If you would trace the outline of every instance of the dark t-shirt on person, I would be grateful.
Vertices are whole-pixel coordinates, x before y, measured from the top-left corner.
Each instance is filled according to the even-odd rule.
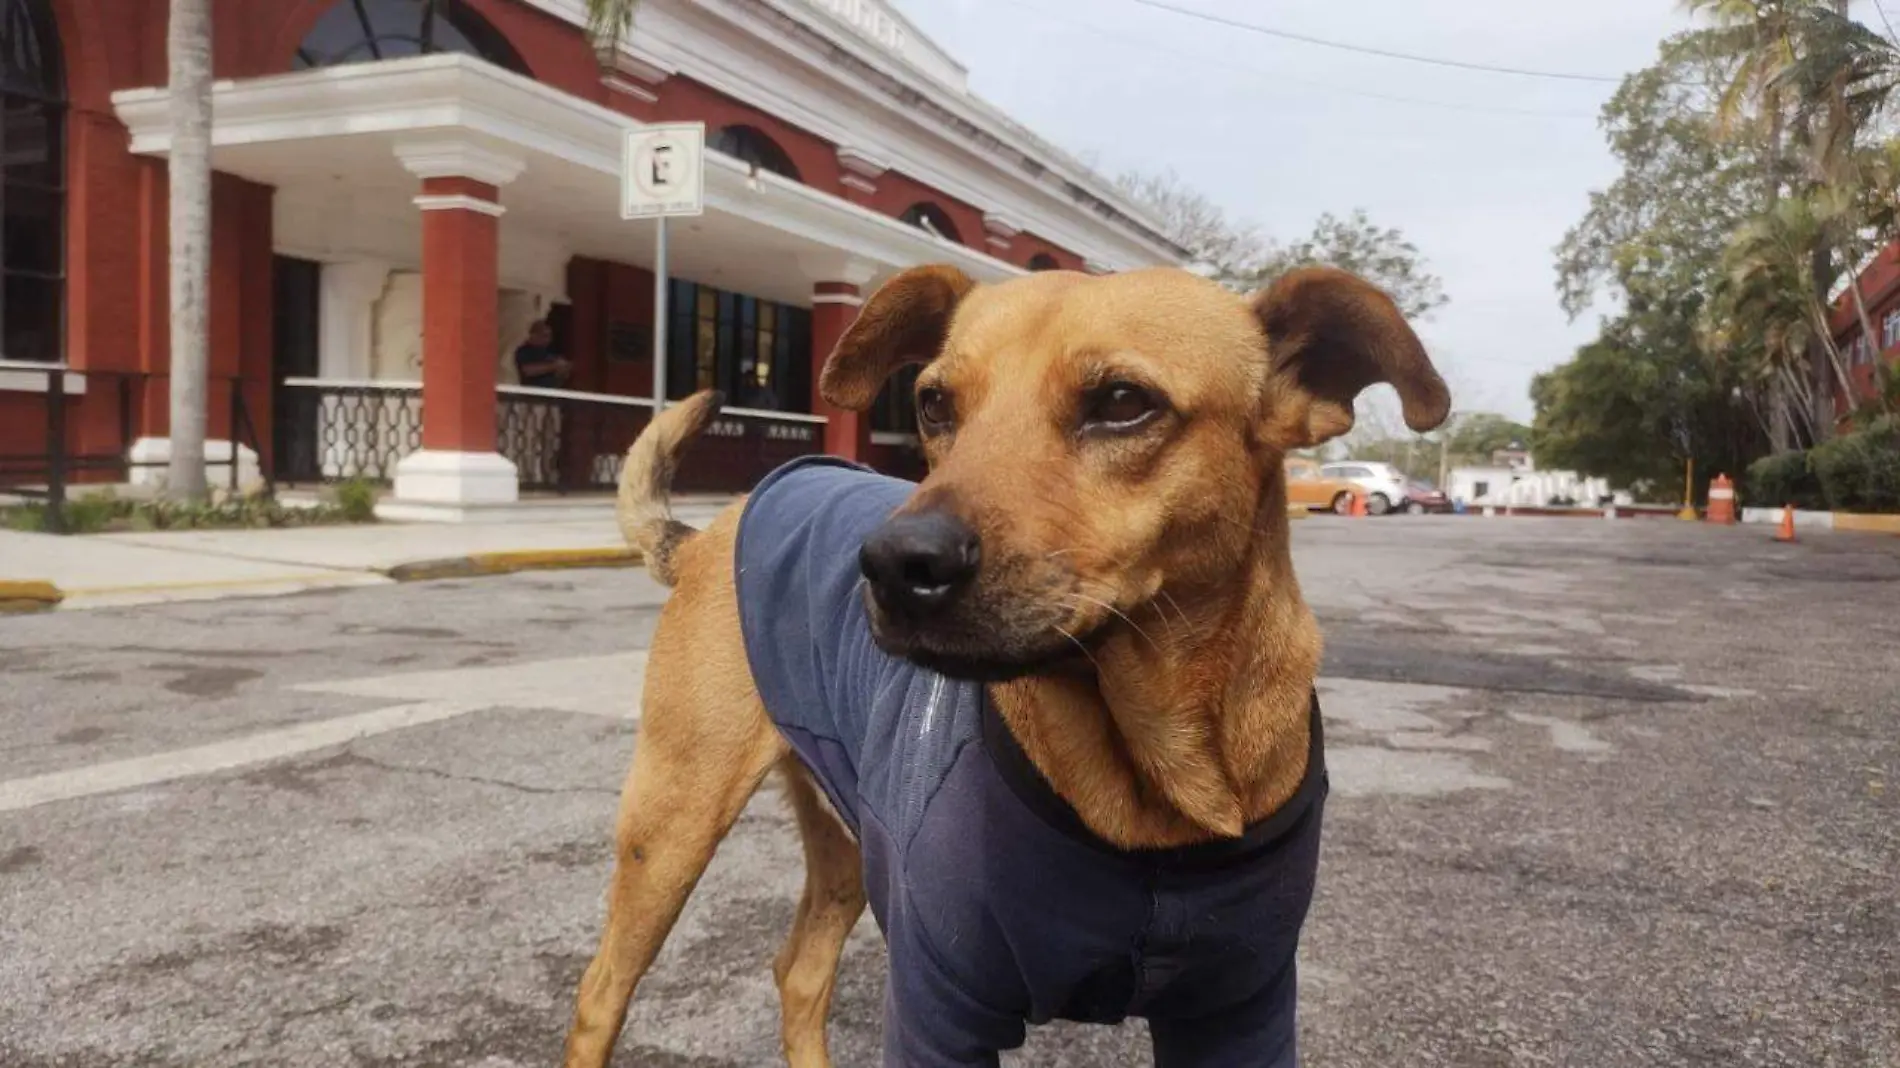
[[[547,388],[557,388],[560,384],[559,375],[552,371],[531,375],[524,370],[530,365],[550,363],[558,358],[549,346],[530,344],[519,345],[514,354],[514,360],[520,382],[524,386]]]

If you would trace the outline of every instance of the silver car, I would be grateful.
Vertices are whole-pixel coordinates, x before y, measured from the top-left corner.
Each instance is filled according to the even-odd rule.
[[[1349,460],[1326,464],[1322,469],[1323,477],[1351,482],[1366,496],[1368,512],[1373,515],[1383,515],[1400,506],[1408,497],[1408,479],[1399,469],[1387,463],[1354,461]]]

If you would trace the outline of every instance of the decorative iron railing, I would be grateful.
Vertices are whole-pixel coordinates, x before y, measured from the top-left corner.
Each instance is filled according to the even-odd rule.
[[[0,382],[9,387],[0,394],[0,428],[9,431],[0,454],[0,493],[45,502],[48,531],[64,532],[66,500],[79,484],[162,483],[167,459],[141,459],[136,452],[136,412],[140,403],[154,404],[151,391],[166,389],[166,378],[141,372],[68,368],[64,365],[0,360]],[[258,481],[267,494],[274,492],[268,452],[261,444],[247,393],[261,396],[265,382],[212,374],[208,379],[208,406],[207,477],[212,486],[234,494]]]
[[[536,387],[502,386],[497,389],[497,451],[516,465],[523,489],[564,492],[613,489],[627,450],[651,417],[651,399]],[[287,379],[284,385],[305,395],[313,448],[296,450],[284,459],[308,459],[302,470],[280,466],[279,478],[286,481],[328,481],[356,477],[392,481],[399,460],[422,447],[420,383]],[[734,492],[748,489],[778,464],[823,450],[823,417],[749,409],[726,409],[685,455],[677,480],[678,489],[703,492]]]

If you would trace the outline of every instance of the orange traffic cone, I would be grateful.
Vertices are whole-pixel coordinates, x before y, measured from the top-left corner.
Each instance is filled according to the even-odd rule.
[[[1775,541],[1792,543],[1796,541],[1794,518],[1794,510],[1791,504],[1787,504],[1784,508],[1778,532],[1775,537]]]
[[[1368,516],[1368,512],[1365,495],[1361,493],[1355,492],[1352,497],[1350,516],[1356,518],[1363,518]]]

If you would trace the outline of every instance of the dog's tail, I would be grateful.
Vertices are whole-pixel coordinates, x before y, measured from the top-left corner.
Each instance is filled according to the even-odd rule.
[[[670,488],[681,456],[686,446],[710,423],[724,405],[724,394],[708,389],[660,412],[630,447],[619,480],[616,518],[627,544],[642,554],[654,579],[670,587],[676,582],[675,558],[678,548],[699,531],[672,518],[670,507]]]

